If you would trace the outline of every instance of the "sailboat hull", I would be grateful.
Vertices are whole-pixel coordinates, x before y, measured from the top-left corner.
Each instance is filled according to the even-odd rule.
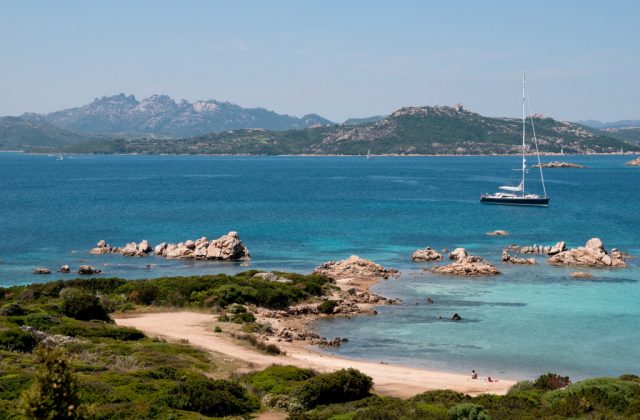
[[[535,198],[527,197],[495,197],[482,195],[480,200],[482,203],[489,204],[507,205],[522,206],[538,206],[547,207],[549,204],[549,197],[539,197]]]

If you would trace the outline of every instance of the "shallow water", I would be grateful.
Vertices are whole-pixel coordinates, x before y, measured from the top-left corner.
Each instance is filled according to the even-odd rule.
[[[154,156],[74,156],[58,162],[53,157],[0,153],[0,285],[4,286],[57,279],[60,275],[32,276],[31,268],[90,263],[104,270],[105,275],[132,278],[242,271],[248,269],[279,269],[305,272],[322,262],[356,254],[403,270],[403,275],[375,287],[381,294],[403,298],[405,305],[381,308],[377,317],[322,322],[321,329],[325,336],[349,336],[350,342],[336,351],[343,355],[465,371],[475,368],[483,375],[530,376],[550,370],[580,377],[633,371],[640,360],[640,270],[636,259],[628,270],[593,270],[593,280],[571,280],[568,269],[547,266],[543,259],[536,267],[505,267],[503,276],[489,279],[456,279],[430,275],[408,259],[417,247],[452,248],[459,246],[498,262],[501,248],[509,244],[552,244],[561,239],[574,247],[597,235],[607,245],[640,256],[640,169],[623,166],[628,156],[568,157],[563,160],[586,164],[586,169],[557,169],[544,171],[552,205],[546,209],[480,205],[478,196],[510,180],[516,185],[518,157],[387,157],[368,160],[356,157],[196,157]],[[153,243],[219,236],[236,229],[254,257],[249,263],[184,262],[159,259],[87,255],[87,251],[101,238],[115,245],[147,239]],[[509,230],[509,237],[488,237],[485,232],[496,229]],[[457,311],[465,321],[455,323],[444,320]],[[529,175],[533,188],[539,188],[534,170]],[[436,300],[434,305],[425,305],[427,295]]]

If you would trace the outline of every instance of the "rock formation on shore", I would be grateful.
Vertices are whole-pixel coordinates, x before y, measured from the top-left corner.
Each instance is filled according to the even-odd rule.
[[[468,256],[468,255],[457,259],[452,263],[443,266],[435,267],[431,270],[435,273],[447,275],[464,276],[487,276],[500,274],[499,270],[489,262],[485,261],[482,257],[476,256]]]
[[[102,271],[92,266],[88,265],[81,265],[78,269],[77,273],[83,275],[87,275],[100,274]]]
[[[549,258],[549,263],[553,265],[583,266],[590,267],[626,267],[623,254],[618,250],[614,248],[610,253],[607,252],[602,242],[599,238],[593,238],[586,242],[586,246],[567,250],[554,255]]]
[[[632,160],[628,162],[626,162],[626,165],[633,166],[640,166],[640,157],[637,158]]]
[[[504,249],[502,253],[502,262],[507,263],[525,265],[535,265],[537,261],[533,258],[527,258],[529,259],[522,258],[515,256],[510,255],[508,249]]]
[[[354,255],[345,260],[331,261],[324,263],[314,269],[314,273],[318,274],[322,274],[335,279],[350,277],[378,277],[387,278],[391,275],[399,273],[394,269],[389,269],[382,266],[369,260]]]
[[[105,240],[99,241],[96,246],[89,252],[92,254],[101,254],[116,253],[128,256],[144,257],[152,252],[156,255],[172,259],[224,260],[243,260],[250,259],[250,254],[248,250],[241,241],[237,232],[231,231],[226,235],[211,241],[204,236],[196,240],[189,240],[175,244],[169,243],[162,243],[154,247],[146,240],[142,240],[140,243],[132,242],[127,244],[122,248],[109,245]]]
[[[429,247],[424,248],[416,250],[412,255],[412,261],[438,261],[444,259],[443,255],[439,253],[435,250]]]
[[[537,164],[532,167],[536,168],[584,168],[585,166],[573,163],[555,161],[553,162],[544,163],[540,165]]]
[[[491,236],[506,236],[510,234],[507,231],[503,230],[495,230],[491,232],[487,232],[486,235]]]
[[[528,246],[521,247],[517,245],[512,245],[507,249],[510,251],[523,254],[540,254],[553,255],[557,254],[566,250],[566,243],[563,241],[561,241],[552,246],[545,246],[536,244]]]

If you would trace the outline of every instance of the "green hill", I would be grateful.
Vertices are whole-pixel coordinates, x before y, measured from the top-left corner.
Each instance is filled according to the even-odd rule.
[[[0,150],[17,150],[37,148],[53,148],[86,141],[96,137],[91,135],[83,135],[75,133],[62,129],[41,121],[27,121],[17,117],[0,117]]]
[[[508,154],[519,153],[521,141],[521,121],[514,119],[485,117],[458,107],[411,107],[403,108],[378,121],[357,125],[337,125],[275,132],[259,129],[236,130],[182,139],[159,140],[145,138],[104,142],[94,142],[69,146],[66,151],[88,153],[153,153],[186,154],[366,154],[369,149],[372,154]],[[640,150],[639,146],[606,135],[602,132],[573,123],[556,121],[550,118],[534,117],[540,152],[546,153],[560,152],[563,148],[565,153],[601,153],[618,152],[622,146],[626,150]]]

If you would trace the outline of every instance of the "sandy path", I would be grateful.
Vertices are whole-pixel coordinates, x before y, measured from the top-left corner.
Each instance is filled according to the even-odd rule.
[[[505,380],[492,383],[471,379],[467,376],[454,373],[440,372],[394,365],[347,359],[312,351],[302,346],[283,343],[277,343],[286,352],[286,356],[270,356],[239,344],[225,335],[213,333],[213,325],[216,319],[215,315],[193,312],[162,312],[119,316],[113,317],[118,325],[136,327],[150,336],[160,336],[175,340],[186,339],[192,345],[223,354],[250,364],[256,369],[262,369],[273,364],[289,364],[322,372],[328,372],[343,368],[353,367],[365,373],[373,378],[376,392],[397,397],[407,398],[427,390],[442,389],[450,389],[474,395],[482,393],[504,394],[514,382]]]

